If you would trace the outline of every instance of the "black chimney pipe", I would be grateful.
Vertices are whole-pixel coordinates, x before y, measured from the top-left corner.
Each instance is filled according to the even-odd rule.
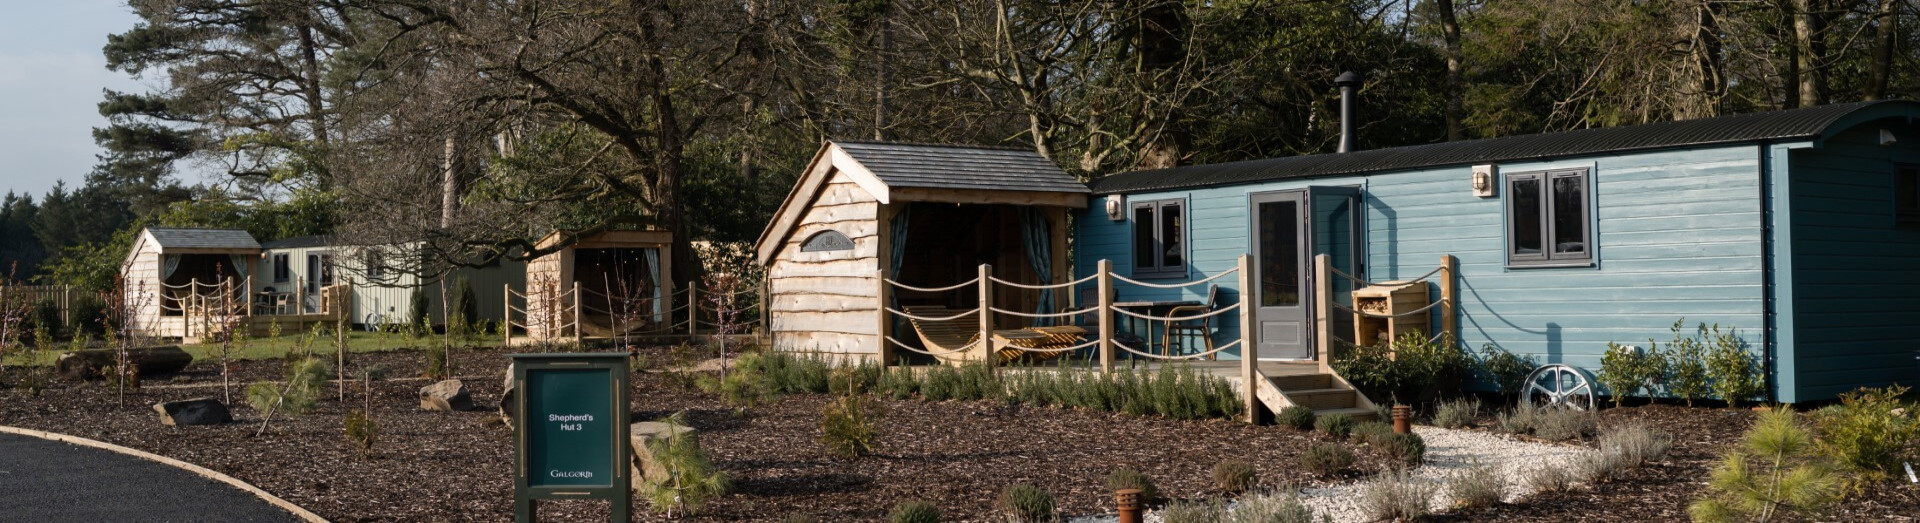
[[[1356,147],[1357,138],[1354,127],[1357,118],[1356,109],[1356,89],[1362,82],[1362,77],[1354,72],[1348,71],[1341,74],[1336,80],[1336,84],[1340,86],[1341,91],[1340,108],[1340,139],[1338,153],[1345,153],[1352,152]]]

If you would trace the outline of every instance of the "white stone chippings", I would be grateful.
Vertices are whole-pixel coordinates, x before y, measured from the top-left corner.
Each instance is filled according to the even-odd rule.
[[[1523,491],[1528,474],[1535,470],[1550,467],[1571,467],[1579,456],[1593,451],[1583,447],[1522,441],[1507,435],[1484,431],[1447,429],[1430,426],[1415,426],[1415,432],[1423,438],[1427,448],[1423,465],[1413,470],[1412,479],[1432,484],[1435,492],[1429,506],[1437,512],[1451,505],[1446,493],[1446,479],[1469,468],[1474,461],[1494,467],[1506,484],[1505,501],[1511,502],[1528,493]],[[1302,502],[1317,513],[1330,515],[1336,523],[1369,521],[1359,504],[1365,482],[1372,479],[1370,475],[1357,481],[1317,485],[1302,489],[1299,494]],[[1117,515],[1106,515],[1068,518],[1071,523],[1107,523],[1117,521]],[[1149,523],[1160,521],[1159,513],[1149,512],[1142,518]]]

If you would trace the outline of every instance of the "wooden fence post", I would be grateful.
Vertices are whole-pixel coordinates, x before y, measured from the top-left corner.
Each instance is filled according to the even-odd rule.
[[[762,340],[762,344],[769,347],[772,345],[770,307],[769,301],[772,295],[771,290],[771,279],[764,277],[759,287],[760,298],[758,303],[759,313],[759,336]]]
[[[994,365],[993,328],[992,297],[993,285],[991,280],[992,268],[991,264],[981,264],[978,268],[978,280],[979,304],[978,315],[980,334],[979,342],[982,348],[982,361],[990,370]]]
[[[1255,283],[1251,273],[1252,268],[1251,255],[1243,254],[1238,259],[1239,304],[1242,374],[1244,414],[1249,423],[1259,423],[1258,379],[1264,379],[1258,371],[1258,342],[1253,311],[1257,303]]]
[[[1450,348],[1457,347],[1459,342],[1457,327],[1456,280],[1457,259],[1449,254],[1443,254],[1441,261],[1441,272],[1442,278],[1440,282],[1441,298],[1442,330],[1449,339]]]
[[[1329,254],[1319,254],[1314,257],[1314,281],[1312,287],[1315,291],[1314,301],[1316,362],[1321,373],[1331,373],[1330,361],[1332,342],[1331,322],[1332,308],[1334,301],[1331,269]]]
[[[1097,288],[1096,313],[1098,317],[1100,362],[1102,371],[1108,373],[1112,371],[1115,357],[1113,344],[1115,333],[1112,303],[1114,295],[1110,259],[1100,259],[1097,264],[1096,275]]]
[[[889,294],[889,286],[887,282],[888,274],[885,268],[876,269],[876,281],[877,289],[876,296],[878,300],[876,331],[878,335],[880,366],[884,369],[891,365],[893,349],[889,340],[891,336],[891,319]]]
[[[700,311],[698,296],[698,288],[699,286],[697,281],[690,281],[688,286],[689,304],[687,311],[689,316],[687,324],[689,337],[696,336],[698,328],[697,318]]]
[[[511,299],[512,293],[510,284],[503,283],[503,312],[502,320],[503,346],[508,347],[512,347],[512,314]]]
[[[584,338],[582,318],[583,319],[582,301],[579,282],[575,281],[572,286],[574,319],[573,330],[577,350],[583,346]]]

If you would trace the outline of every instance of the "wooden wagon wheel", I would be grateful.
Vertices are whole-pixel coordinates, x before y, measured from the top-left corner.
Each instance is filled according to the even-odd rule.
[[[1549,364],[1537,368],[1526,377],[1524,393],[1519,400],[1539,406],[1557,408],[1568,408],[1584,411],[1593,410],[1596,405],[1596,390],[1593,380],[1584,369],[1562,364]]]

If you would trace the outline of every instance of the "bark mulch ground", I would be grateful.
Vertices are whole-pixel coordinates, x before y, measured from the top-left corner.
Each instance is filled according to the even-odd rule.
[[[1051,490],[1064,514],[1110,513],[1112,497],[1102,483],[1112,468],[1133,467],[1154,478],[1166,495],[1185,498],[1210,495],[1209,469],[1224,459],[1241,459],[1256,466],[1265,484],[1306,483],[1312,479],[1296,463],[1308,443],[1327,439],[1317,434],[1224,421],[1181,421],[990,402],[875,401],[882,409],[880,454],[848,460],[827,456],[818,440],[819,413],[831,396],[790,395],[750,408],[743,417],[706,394],[672,385],[660,373],[638,373],[634,378],[635,420],[655,419],[685,410],[714,463],[734,477],[735,493],[710,504],[698,520],[776,520],[798,513],[823,521],[877,520],[896,503],[912,499],[931,500],[952,520],[987,520],[1000,487],[1027,482]],[[100,385],[66,385],[34,397],[15,389],[0,389],[0,423],[85,436],[171,456],[231,474],[336,521],[507,520],[511,513],[511,438],[492,412],[501,393],[502,352],[482,349],[454,351],[454,364],[482,410],[456,413],[419,412],[416,392],[426,381],[397,379],[422,373],[420,352],[356,354],[350,366],[384,365],[392,378],[372,383],[371,403],[381,430],[374,457],[358,457],[342,436],[342,417],[363,403],[358,383],[349,388],[347,402],[324,401],[315,411],[291,420],[275,420],[265,435],[255,436],[260,415],[237,400],[246,381],[278,376],[279,361],[237,363],[235,423],[216,427],[165,427],[149,407],[161,401],[220,395],[216,367],[199,361],[185,376],[149,382],[119,405],[111,388]],[[544,504],[543,520],[605,519],[605,505],[582,502]],[[1377,469],[1384,461],[1362,450],[1360,469]],[[642,518],[663,519],[635,500]],[[666,361],[665,351],[655,351],[648,361]]]

